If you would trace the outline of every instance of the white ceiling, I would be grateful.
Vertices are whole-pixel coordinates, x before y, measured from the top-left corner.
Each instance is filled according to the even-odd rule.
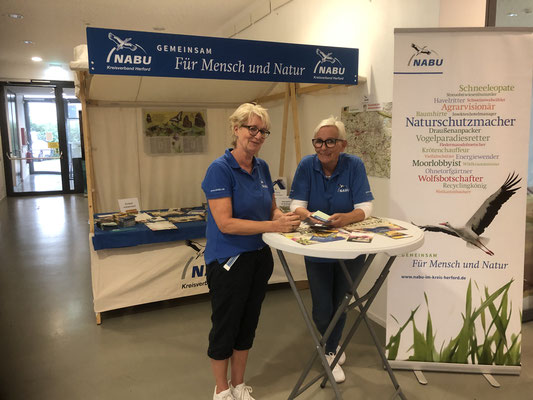
[[[154,27],[163,27],[167,33],[213,36],[219,31],[234,17],[257,2],[257,0],[158,0],[154,1],[138,0],[0,0],[0,80],[51,79],[46,70],[53,64],[59,64],[68,71],[68,63],[73,60],[73,47],[86,42],[85,26],[146,31],[154,31]],[[31,62],[31,56],[39,56],[44,59],[39,63]],[[24,15],[23,19],[13,19],[8,16],[13,13]],[[24,44],[24,40],[32,40],[33,44]],[[73,80],[71,76],[59,80]]]
[[[226,31],[231,20],[266,3],[268,7],[285,3],[291,0],[155,0],[150,1],[142,0],[0,0],[0,80],[19,80],[40,79],[74,80],[68,65],[73,59],[73,48],[77,45],[86,43],[85,26],[146,31],[154,31],[154,27],[163,27],[165,33],[185,34],[207,36],[224,36],[219,32]],[[499,0],[497,26],[533,26],[533,0]],[[59,64],[66,70],[68,75],[51,75],[50,64]],[[39,56],[44,59],[39,63],[31,62],[31,56]],[[13,13],[24,15],[23,19],[13,19],[8,16]],[[518,16],[510,18],[505,16],[510,12],[516,12]],[[33,44],[24,44],[24,40],[32,40]]]

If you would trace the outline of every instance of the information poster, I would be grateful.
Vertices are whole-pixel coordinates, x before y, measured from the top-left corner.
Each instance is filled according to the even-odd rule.
[[[199,111],[192,111],[176,110],[172,111],[154,110],[143,110],[143,127],[145,142],[145,152],[152,155],[165,154],[191,154],[204,152],[206,147],[206,114],[205,110]]]
[[[347,137],[347,145],[345,152],[356,155],[363,160],[367,174],[370,176],[390,178],[391,137],[392,133],[392,102],[381,104],[375,103],[370,107],[366,105],[360,109],[348,110],[344,110],[341,114],[341,120],[345,125]]]
[[[522,286],[523,281],[528,149],[533,61],[533,37],[531,31],[488,29],[454,30],[405,30],[395,31],[394,102],[391,172],[391,217],[412,222],[425,230],[425,243],[417,252],[398,257],[388,277],[386,353],[394,368],[461,371],[500,373],[520,373]]]

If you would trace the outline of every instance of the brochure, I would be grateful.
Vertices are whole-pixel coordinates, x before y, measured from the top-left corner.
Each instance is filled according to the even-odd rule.
[[[405,228],[390,221],[384,218],[371,217],[363,221],[345,226],[345,227],[336,229],[323,223],[316,223],[308,219],[304,221],[308,227],[299,228],[298,232],[284,233],[280,233],[284,236],[303,245],[309,245],[319,243],[332,242],[341,240],[345,240],[349,242],[366,243],[372,242],[375,234],[387,237],[393,239],[400,239],[410,237]],[[322,218],[328,215],[322,213],[317,215]],[[311,216],[314,218],[316,213]]]
[[[337,241],[344,240],[348,237],[349,233],[342,233],[337,230],[329,230],[327,231],[321,231],[304,233],[298,232],[284,233],[280,233],[284,236],[303,245],[309,245],[319,243],[324,243]]]
[[[412,236],[402,232],[398,231],[387,231],[389,232],[384,232],[380,233],[390,238],[395,239],[400,239],[405,238],[412,237]]]
[[[348,242],[353,242],[370,243],[375,235],[372,233],[355,232],[351,232],[347,239]]]
[[[369,232],[378,234],[397,239],[409,237],[411,236],[407,234],[400,232],[407,229],[399,225],[395,224],[388,220],[384,218],[371,217],[363,221],[345,226],[344,229],[350,232]]]
[[[148,222],[145,224],[150,230],[155,231],[166,230],[175,229],[179,229],[174,224],[168,221],[164,220],[165,221],[152,222]]]
[[[311,213],[311,217],[324,223],[328,223],[329,221],[330,216],[327,214],[317,210],[312,215]]]
[[[311,236],[310,240],[316,242],[322,242],[320,243],[326,242],[330,242],[342,240],[345,240],[345,238],[340,236],[332,235],[326,236],[315,235]]]

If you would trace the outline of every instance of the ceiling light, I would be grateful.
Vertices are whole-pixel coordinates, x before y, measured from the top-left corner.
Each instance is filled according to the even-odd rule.
[[[33,41],[29,40],[24,40],[24,42],[23,40],[24,44],[33,44]]]
[[[31,58],[33,60],[31,61],[37,62],[41,62],[42,60],[42,58],[37,56],[35,56]]]
[[[515,17],[519,15],[516,13],[510,12],[512,13],[508,13],[507,16],[510,17]]]
[[[7,15],[10,16],[8,17],[15,19],[21,19],[25,17],[22,14],[12,13]]]
[[[48,68],[44,71],[44,74],[47,79],[54,80],[71,80],[72,78],[69,73],[70,72],[66,70],[59,65],[50,64]]]

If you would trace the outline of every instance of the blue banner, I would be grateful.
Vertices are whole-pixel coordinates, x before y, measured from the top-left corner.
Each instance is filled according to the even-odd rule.
[[[89,69],[92,74],[151,76],[214,79],[314,83],[339,84],[358,84],[358,49],[245,40],[121,30],[96,28],[87,28],[87,39],[89,58]]]

